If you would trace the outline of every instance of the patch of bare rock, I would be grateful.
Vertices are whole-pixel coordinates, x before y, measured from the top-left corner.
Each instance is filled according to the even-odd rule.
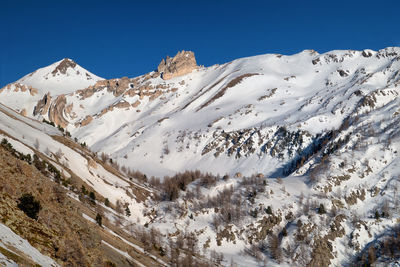
[[[193,71],[193,70],[198,68],[195,57],[194,53],[191,51],[186,51],[182,50],[182,51],[177,53],[173,58],[167,56],[166,59],[162,59],[162,60],[158,66],[157,70],[161,75],[162,79],[167,80],[176,77],[184,75]]]

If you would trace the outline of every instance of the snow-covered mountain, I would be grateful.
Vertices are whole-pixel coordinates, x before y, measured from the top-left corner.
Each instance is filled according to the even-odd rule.
[[[39,92],[35,98],[16,103],[21,99],[12,89],[0,95],[0,101],[18,110],[25,109],[28,116],[42,117],[64,127],[75,137],[89,145],[93,151],[105,153],[122,165],[133,168],[138,168],[151,175],[165,175],[188,169],[200,169],[222,174],[241,172],[248,175],[256,173],[280,175],[279,168],[301,156],[303,151],[319,137],[329,130],[338,129],[345,119],[353,113],[360,102],[383,90],[385,102],[394,99],[399,95],[396,86],[399,81],[399,48],[389,48],[379,51],[333,51],[321,55],[311,49],[291,56],[271,54],[239,59],[225,64],[208,67],[191,68],[189,73],[164,80],[161,72],[152,72],[139,77],[103,80],[91,74],[92,79],[86,80],[86,72],[77,65],[72,70],[70,59],[59,62],[34,73],[42,77],[39,84],[35,77],[35,83],[27,76],[17,82],[38,87]],[[291,136],[296,136],[296,143],[287,143],[284,139],[286,132]],[[55,81],[66,81],[62,87],[54,87]],[[78,74],[74,87],[69,80],[74,80]],[[61,65],[69,66],[65,72]],[[47,91],[51,91],[50,96],[44,95]],[[185,55],[181,60],[191,59]],[[82,89],[84,84],[92,85]],[[46,76],[51,76],[47,84]],[[37,103],[38,97],[43,100]],[[5,88],[16,86],[12,84]]]
[[[46,94],[50,96],[55,96],[63,94],[68,94],[87,87],[94,84],[98,81],[103,79],[86,70],[70,59],[64,57],[64,59],[54,63],[46,67],[37,70],[23,77],[17,81],[8,85],[1,89],[1,102],[6,104],[10,107],[29,116],[33,114],[35,104]]]
[[[400,48],[392,47],[376,51],[337,50],[321,54],[309,49],[291,56],[271,54],[239,59],[225,64],[208,67],[198,66],[192,52],[179,52],[175,57],[162,60],[156,71],[138,77],[103,80],[89,73],[91,81],[73,71],[81,68],[70,61],[55,63],[39,76],[64,80],[59,87],[45,79],[35,84],[26,77],[0,90],[0,102],[31,118],[18,115],[19,120],[36,124],[30,119],[46,120],[66,129],[75,141],[88,146],[95,156],[128,174],[130,182],[121,173],[118,179],[69,156],[67,169],[76,170],[83,181],[114,202],[121,196],[128,207],[138,211],[134,217],[125,218],[122,229],[136,223],[160,231],[152,249],[168,254],[170,265],[196,260],[198,264],[253,266],[267,265],[294,266],[336,266],[378,263],[395,265],[400,256],[398,250],[389,248],[399,246],[399,198],[398,191],[400,172],[400,102],[399,98],[400,68]],[[30,133],[3,118],[0,129],[29,146],[33,145],[35,133]],[[187,172],[159,180],[137,173],[131,173],[133,169],[160,177],[198,168],[203,173]],[[142,184],[148,193],[141,204],[136,201],[138,191],[130,188]],[[45,130],[50,137],[61,133],[46,124]],[[46,140],[50,152],[58,147]]]
[[[102,79],[76,64],[72,59],[65,58],[48,66],[37,70],[23,77],[15,82],[36,88],[39,90],[39,94],[50,92],[55,95],[62,94],[67,94],[75,91],[78,89],[82,89],[87,87]]]

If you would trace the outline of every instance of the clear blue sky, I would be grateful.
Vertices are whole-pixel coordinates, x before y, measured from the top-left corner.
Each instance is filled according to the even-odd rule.
[[[40,67],[46,66],[65,57],[73,58],[79,65],[104,78],[113,78],[125,76],[133,77],[154,70],[162,58],[167,55],[174,56],[179,49],[191,50],[195,52],[198,64],[208,66],[217,63],[223,63],[237,58],[268,53],[292,54],[307,49],[314,49],[321,53],[335,49],[361,49],[370,48],[375,50],[391,46],[400,46],[400,33],[399,20],[400,0],[362,1],[341,0],[331,1],[284,0],[266,1],[210,1],[206,0],[198,1],[119,1],[86,1],[69,0],[35,1],[1,0],[0,13],[0,86],[14,81]]]

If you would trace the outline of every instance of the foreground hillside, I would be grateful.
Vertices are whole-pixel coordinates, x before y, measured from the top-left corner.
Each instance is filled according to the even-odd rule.
[[[143,243],[137,238],[143,230],[139,227],[131,227],[130,232],[122,230],[119,223],[140,220],[144,201],[151,192],[144,187],[137,184],[110,166],[104,164],[85,148],[66,137],[56,128],[24,117],[1,105],[0,106],[0,191],[0,263],[6,265],[34,266],[38,264],[42,266],[137,266],[153,266],[157,258],[149,252],[145,252]],[[20,199],[24,194],[31,194],[40,204],[41,208],[36,217],[32,218],[19,207]],[[96,219],[101,216],[101,226]],[[133,211],[128,214],[124,211],[128,209]]]
[[[31,74],[0,90],[0,101],[10,107],[0,106],[0,131],[19,153],[36,155],[52,164],[60,173],[42,173],[41,179],[47,179],[49,189],[60,182],[74,213],[64,203],[58,212],[68,215],[67,225],[46,226],[56,232],[67,227],[66,233],[76,230],[69,222],[75,221],[83,229],[100,213],[109,225],[97,229],[91,247],[81,240],[71,247],[81,247],[87,258],[83,265],[109,261],[118,265],[129,264],[185,266],[331,266],[380,264],[397,266],[400,256],[399,194],[400,170],[400,105],[399,94],[400,48],[388,48],[378,51],[334,51],[323,54],[308,50],[292,56],[268,55],[239,59],[229,63],[207,67],[198,66],[193,53],[182,51],[174,57],[162,60],[156,71],[134,78],[104,80],[83,69],[71,60],[65,59]],[[3,202],[11,204],[13,212],[26,219],[15,206],[24,188],[36,185],[33,194],[52,209],[58,205],[50,193],[42,197],[44,186],[35,179],[32,185],[23,182],[35,173],[35,168],[23,158],[32,171],[4,181],[5,186],[2,190],[11,197]],[[8,227],[59,264],[65,264],[54,251],[12,227]],[[42,208],[37,222],[50,218]],[[105,248],[118,253],[120,259],[103,252]],[[14,180],[21,184],[18,190],[9,188]],[[5,144],[2,155],[12,154]],[[96,197],[94,204],[88,191],[93,191]],[[63,86],[51,87],[60,80]]]

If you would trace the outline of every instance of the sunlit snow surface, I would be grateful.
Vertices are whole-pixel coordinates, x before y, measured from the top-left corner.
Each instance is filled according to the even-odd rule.
[[[164,81],[159,77],[146,81],[155,86],[162,84],[178,90],[151,100],[145,96],[138,107],[126,109],[116,108],[99,117],[100,111],[123,100],[131,104],[140,99],[137,95],[131,97],[124,95],[116,97],[105,89],[84,100],[74,92],[66,96],[68,104],[73,103],[74,118],[65,115],[70,123],[67,130],[99,154],[104,152],[122,165],[153,175],[162,176],[180,171],[197,169],[222,174],[229,173],[231,178],[225,181],[219,180],[215,186],[200,189],[205,198],[214,196],[231,185],[237,193],[242,191],[241,180],[233,176],[237,171],[247,175],[262,173],[267,181],[266,192],[256,196],[255,203],[245,207],[250,208],[271,206],[275,212],[282,212],[282,217],[293,211],[295,221],[288,224],[285,220],[272,229],[277,233],[287,226],[288,236],[282,238],[282,247],[290,246],[298,251],[299,247],[295,240],[296,220],[317,225],[317,230],[309,235],[326,234],[331,218],[311,211],[309,216],[303,215],[303,207],[299,202],[300,195],[331,210],[333,199],[340,200],[345,207],[340,211],[347,217],[341,224],[347,233],[331,243],[335,257],[330,263],[334,266],[348,265],[358,252],[350,246],[363,248],[389,232],[397,223],[400,214],[395,210],[389,218],[374,219],[374,212],[381,209],[386,200],[393,207],[400,175],[400,142],[399,125],[400,101],[398,97],[400,77],[399,48],[388,48],[380,51],[333,51],[323,54],[308,50],[292,56],[268,55],[239,59],[229,63],[196,70],[189,74]],[[146,207],[130,198],[125,190],[129,190],[128,181],[115,176],[99,166],[95,169],[89,166],[86,158],[52,139],[49,135],[61,134],[51,127],[43,126],[0,106],[0,128],[17,140],[8,139],[20,150],[28,154],[37,138],[40,142],[40,151],[45,153],[47,147],[53,154],[60,148],[69,164],[83,180],[93,185],[94,189],[114,203],[118,200],[128,203],[133,214],[130,219],[137,218],[164,233],[204,230],[198,236],[200,249],[210,237],[210,248],[206,254],[213,250],[224,254],[224,265],[230,265],[230,259],[242,266],[256,266],[261,264],[244,252],[250,246],[242,233],[234,243],[223,240],[221,246],[216,245],[216,231],[212,224],[215,209],[207,209],[190,219],[188,214],[193,212],[193,204],[183,199],[184,191],[177,202],[186,208],[187,214],[181,217],[177,210],[168,211],[168,203],[158,203],[146,210],[157,210],[157,218],[152,221],[142,214]],[[310,183],[308,171],[320,160],[312,157],[294,173],[280,180],[269,177],[291,160],[287,153],[281,159],[261,150],[265,143],[254,137],[256,149],[253,154],[237,158],[224,152],[215,157],[216,150],[203,154],[204,147],[217,140],[225,132],[237,132],[248,129],[255,129],[272,137],[282,125],[291,132],[302,130],[310,135],[304,139],[303,149],[310,144],[315,136],[341,127],[345,118],[352,118],[353,124],[341,131],[334,141],[349,136],[349,141],[329,156],[329,167],[321,173],[317,183]],[[255,219],[248,215],[237,225],[233,225],[233,230],[247,229],[264,215]],[[225,91],[225,95],[210,101],[233,80],[245,74],[257,74],[243,79]],[[345,198],[362,189],[366,192],[363,200],[357,199],[355,204],[347,204]],[[7,104],[6,98],[16,99],[12,91],[0,92],[0,102]],[[93,121],[84,127],[74,125],[89,115],[93,116]],[[352,221],[356,216],[365,222],[365,227],[356,228]],[[279,264],[269,258],[268,265],[292,266],[288,259]],[[374,106],[360,104],[367,96],[373,98]],[[335,177],[350,175],[337,186]],[[25,105],[11,101],[19,111]],[[188,186],[188,190],[195,190],[195,183]],[[16,119],[8,117],[7,112],[12,113]],[[32,107],[37,103],[26,101]],[[167,146],[169,153],[164,152]]]

